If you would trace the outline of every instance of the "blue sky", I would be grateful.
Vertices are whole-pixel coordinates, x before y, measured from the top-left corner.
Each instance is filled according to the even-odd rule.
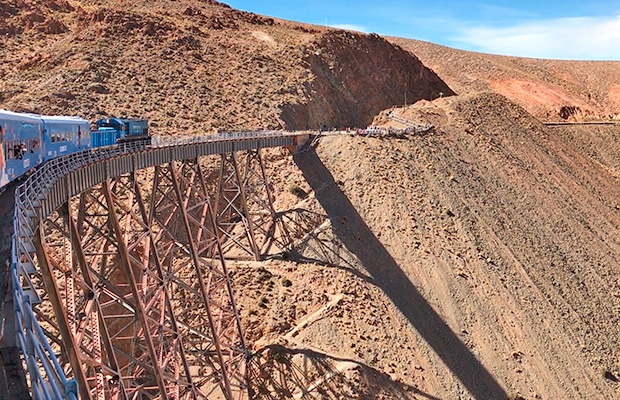
[[[499,1],[399,0],[372,1],[368,0],[287,0],[220,0],[234,8],[284,19],[356,30],[369,33],[374,32],[382,35],[418,39],[466,50],[524,57],[583,60],[620,60],[620,1],[582,0],[521,0]]]

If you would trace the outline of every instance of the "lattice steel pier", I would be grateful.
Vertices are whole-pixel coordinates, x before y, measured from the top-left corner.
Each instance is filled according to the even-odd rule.
[[[13,281],[19,336],[33,396],[39,398],[119,399],[247,399],[247,364],[248,352],[226,265],[227,257],[259,259],[269,251],[282,251],[291,241],[275,210],[260,151],[262,147],[293,146],[300,141],[299,136],[274,133],[252,133],[194,143],[172,144],[157,147],[108,150],[109,154],[86,153],[48,165],[18,191],[13,252]]]

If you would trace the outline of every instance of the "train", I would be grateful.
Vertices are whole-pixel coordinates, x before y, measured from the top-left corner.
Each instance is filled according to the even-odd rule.
[[[119,141],[148,140],[150,137],[147,120],[138,118],[103,118],[95,121],[96,130],[91,133],[91,145],[94,147],[112,145]]]
[[[6,110],[0,110],[0,191],[4,190],[7,185],[27,175],[43,163],[51,159],[76,152],[89,150],[93,148],[115,145],[120,142],[136,140],[151,140],[147,120],[139,118],[103,118],[95,122],[92,130],[90,121],[77,116],[52,116],[13,112]]]

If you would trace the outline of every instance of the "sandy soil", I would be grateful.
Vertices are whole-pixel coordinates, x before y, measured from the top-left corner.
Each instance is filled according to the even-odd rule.
[[[325,136],[316,149],[293,157],[309,187],[303,186],[327,217],[299,249],[300,265],[278,260],[239,269],[253,275],[257,286],[249,304],[243,292],[239,296],[250,319],[248,335],[277,348],[276,355],[294,360],[300,351],[312,349],[311,362],[327,362],[333,370],[341,362],[357,373],[349,380],[336,382],[362,398],[532,398],[616,398],[619,394],[617,352],[618,267],[617,262],[619,219],[617,213],[617,144],[604,140],[618,134],[618,127],[544,127],[521,108],[498,95],[487,94],[440,100],[394,111],[418,123],[434,121],[434,132],[400,139],[343,135]],[[285,278],[292,282],[287,288],[281,284]],[[380,380],[366,386],[371,377]]]

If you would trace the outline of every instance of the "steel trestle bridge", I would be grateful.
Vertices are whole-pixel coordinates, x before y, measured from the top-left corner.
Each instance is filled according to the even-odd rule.
[[[261,155],[261,148],[301,146],[309,135],[266,131],[229,134],[199,138],[154,139],[153,145],[135,143],[74,154],[48,162],[16,190],[10,274],[17,339],[33,399],[242,399],[248,397],[248,353],[225,261],[230,257],[259,260],[267,253],[286,250],[292,241],[274,209],[272,191]]]

